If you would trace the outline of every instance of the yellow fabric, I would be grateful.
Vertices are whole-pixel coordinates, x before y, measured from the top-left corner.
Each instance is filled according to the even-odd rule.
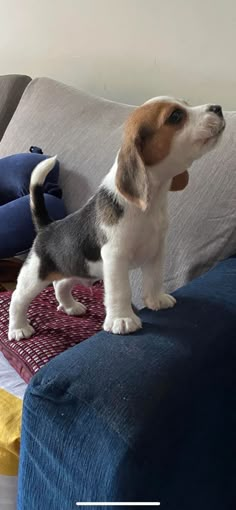
[[[18,463],[20,443],[21,415],[22,417],[22,400],[9,393],[3,389],[0,388],[0,474],[8,476],[16,476],[18,471]]]

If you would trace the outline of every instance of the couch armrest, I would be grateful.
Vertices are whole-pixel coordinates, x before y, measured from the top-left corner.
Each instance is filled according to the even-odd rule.
[[[75,508],[75,501],[161,501],[161,508],[171,510],[208,510],[212,508],[231,508],[230,504],[235,500],[234,479],[236,467],[235,436],[236,423],[235,406],[236,379],[234,361],[235,357],[236,303],[236,258],[220,263],[216,268],[175,293],[178,303],[174,309],[156,313],[146,310],[142,310],[143,329],[136,334],[120,337],[101,333],[65,352],[50,362],[34,377],[27,390],[24,403],[19,481],[18,510],[60,509],[67,510]]]
[[[30,76],[20,75],[7,75],[3,76],[0,76],[0,141],[6,129],[6,128],[12,117],[16,109],[22,95],[26,87],[31,80]]]

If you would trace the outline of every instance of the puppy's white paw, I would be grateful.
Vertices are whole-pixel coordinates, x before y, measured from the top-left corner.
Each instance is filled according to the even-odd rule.
[[[103,329],[106,331],[111,332],[114,334],[119,334],[123,335],[131,333],[141,328],[142,324],[140,318],[134,314],[129,315],[131,316],[119,318],[115,318],[107,316],[103,325]]]
[[[82,303],[75,301],[71,307],[66,307],[61,304],[57,307],[58,312],[59,311],[62,311],[68,315],[75,316],[80,316],[85,314],[86,312],[86,308]]]
[[[35,332],[34,328],[28,323],[28,324],[21,328],[15,328],[9,327],[8,336],[9,341],[14,340],[18,341],[23,339],[27,339],[31,337]]]
[[[162,293],[163,294],[159,294],[156,298],[150,297],[146,297],[144,300],[146,307],[153,310],[157,310],[166,309],[174,307],[176,303],[176,299],[172,296],[168,294]]]

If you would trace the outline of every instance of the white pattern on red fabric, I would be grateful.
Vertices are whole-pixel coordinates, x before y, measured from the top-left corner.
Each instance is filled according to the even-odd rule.
[[[36,332],[30,339],[9,342],[7,338],[9,305],[10,305],[11,292],[0,293],[0,349],[11,364],[26,382],[44,365],[51,359],[71,347],[90,337],[101,330],[104,319],[105,313],[103,302],[103,286],[100,281],[91,287],[76,286],[73,290],[73,296],[87,307],[86,315],[79,317],[68,316],[62,312],[57,312],[57,302],[54,293],[53,287],[49,287],[42,292],[32,303],[29,309],[28,317]]]

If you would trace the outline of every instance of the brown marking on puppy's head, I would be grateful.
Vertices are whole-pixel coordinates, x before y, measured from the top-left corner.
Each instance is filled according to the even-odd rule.
[[[144,211],[147,207],[149,197],[148,180],[147,171],[146,167],[151,167],[163,161],[170,153],[172,141],[177,131],[181,130],[185,125],[188,115],[187,111],[183,105],[169,101],[153,101],[145,104],[134,111],[128,119],[125,126],[123,143],[118,158],[118,166],[116,176],[116,185],[119,191],[125,198],[139,207]],[[172,189],[175,190],[179,189],[177,176]],[[187,178],[185,178],[185,185],[187,185]],[[179,168],[179,173],[184,170]]]

